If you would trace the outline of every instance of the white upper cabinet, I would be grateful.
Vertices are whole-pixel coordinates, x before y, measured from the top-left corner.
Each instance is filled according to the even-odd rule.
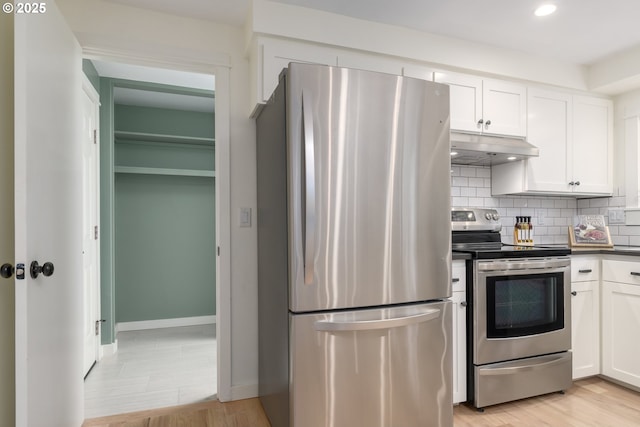
[[[612,141],[613,106],[610,100],[599,98],[572,95],[566,93],[529,88],[528,95],[528,141],[540,150],[539,157],[517,162],[492,166],[492,195],[517,194],[535,194],[589,196],[604,196],[612,194]]]
[[[460,131],[477,132],[515,136],[526,136],[526,87],[515,83],[508,82],[455,73],[436,72],[434,78],[436,82],[444,83],[450,85],[451,121],[451,129]]]
[[[573,168],[572,179],[574,183],[574,191],[581,193],[598,194],[612,194],[613,138],[613,102],[607,99],[582,96],[573,96],[573,122],[574,126],[572,151],[573,161]]]
[[[290,62],[307,63],[337,66],[337,54],[335,50],[327,47],[299,43],[288,41],[263,38],[258,38],[253,41],[250,51],[250,63],[251,81],[250,94],[251,116],[255,117],[262,106],[268,101],[278,84],[281,72],[288,66]]]
[[[402,71],[403,76],[431,81],[433,81],[434,77],[434,70],[430,68],[419,65],[408,64],[403,67],[403,73]]]
[[[403,65],[400,61],[381,56],[361,53],[350,53],[340,53],[338,56],[337,65],[341,67],[372,71],[395,75],[402,75]]]

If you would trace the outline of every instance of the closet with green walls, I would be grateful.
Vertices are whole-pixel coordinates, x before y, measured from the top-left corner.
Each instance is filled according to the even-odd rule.
[[[113,116],[113,205],[114,324],[133,322],[192,318],[215,315],[216,302],[215,175],[215,158],[213,98],[209,98],[212,112],[190,111],[182,109],[118,103],[117,86],[114,91]]]

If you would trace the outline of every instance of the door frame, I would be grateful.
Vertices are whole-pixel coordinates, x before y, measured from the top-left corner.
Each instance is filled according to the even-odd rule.
[[[92,103],[95,115],[96,125],[94,140],[97,149],[96,160],[95,178],[99,190],[100,180],[100,172],[99,168],[100,162],[100,101],[98,93],[84,73],[82,73],[82,93],[87,96]],[[91,286],[98,288],[93,290],[95,296],[90,303],[95,311],[94,322],[100,319],[100,261],[100,247],[99,232],[96,231],[95,241],[97,240],[95,255],[96,274],[95,279]],[[101,345],[101,327],[97,328],[97,334],[94,338],[95,354],[95,361],[99,361],[102,357]],[[97,193],[96,206],[95,225],[99,227],[100,221],[100,195]],[[83,209],[85,209],[87,201],[83,199]],[[89,178],[83,174],[83,181]],[[87,375],[88,371],[83,374]],[[85,289],[83,283],[83,290]]]
[[[215,164],[216,242],[218,254],[216,260],[216,326],[217,360],[217,397],[222,402],[232,400],[231,381],[231,260],[230,163],[230,58],[226,55],[214,55],[204,59],[179,57],[167,52],[116,49],[91,46],[82,46],[83,58],[91,60],[110,61],[157,68],[164,68],[172,70],[207,74],[215,76]],[[113,211],[110,217],[111,231],[104,228],[100,239],[113,239]],[[112,181],[109,196],[113,202],[113,166],[109,172]],[[102,144],[109,145],[113,156],[113,141],[104,139]],[[112,268],[113,265],[100,268]]]

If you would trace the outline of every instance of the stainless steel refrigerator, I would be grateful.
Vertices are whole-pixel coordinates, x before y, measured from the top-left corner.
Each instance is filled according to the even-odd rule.
[[[258,259],[259,312],[259,390],[261,401],[273,427],[452,427],[451,273],[449,99],[448,86],[417,79],[335,67],[291,63],[281,74],[279,86],[257,117]]]

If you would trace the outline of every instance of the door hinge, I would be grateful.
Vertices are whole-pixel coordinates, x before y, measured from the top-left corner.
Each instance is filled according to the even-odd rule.
[[[101,323],[107,322],[106,321],[105,319],[101,319],[96,321],[95,322],[95,335],[98,336],[100,331],[100,327]]]
[[[93,132],[93,143],[96,144],[97,144],[97,129],[94,129]]]
[[[95,227],[94,225],[94,240],[98,240],[99,232],[97,224]]]
[[[218,245],[217,250],[217,256],[220,256],[220,248]]]

